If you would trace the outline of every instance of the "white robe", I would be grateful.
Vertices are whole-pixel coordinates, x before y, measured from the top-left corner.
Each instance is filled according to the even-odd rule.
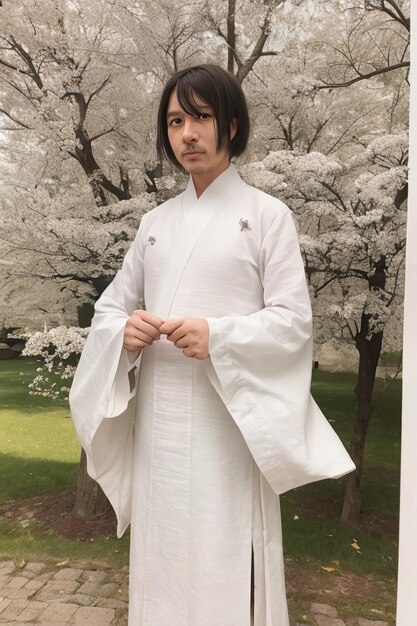
[[[250,626],[251,557],[253,545],[255,586],[255,626],[288,626],[284,581],[279,494],[306,483],[328,477],[339,477],[355,468],[344,447],[310,396],[312,361],[311,308],[292,212],[280,201],[244,183],[231,164],[197,200],[192,180],[183,193],[146,214],[118,275],[96,304],[96,315],[69,395],[74,423],[88,459],[88,472],[100,483],[116,512],[119,537],[131,521],[129,626]],[[134,429],[128,401],[136,392],[129,389],[130,360],[122,346],[125,323],[143,296],[147,309],[165,319],[202,316],[209,321],[209,360],[188,359],[164,337],[144,350],[134,366],[137,382],[136,422]]]

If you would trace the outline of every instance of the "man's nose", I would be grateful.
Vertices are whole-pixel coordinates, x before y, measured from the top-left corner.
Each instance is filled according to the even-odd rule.
[[[188,117],[184,120],[183,129],[183,141],[186,143],[191,143],[197,141],[198,137],[198,133],[197,122],[194,118]]]

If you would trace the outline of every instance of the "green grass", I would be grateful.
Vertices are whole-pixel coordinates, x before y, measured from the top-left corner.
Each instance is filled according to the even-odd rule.
[[[0,439],[1,443],[0,460],[0,503],[14,499],[27,498],[44,494],[60,493],[75,486],[78,470],[80,448],[70,416],[68,402],[29,395],[27,384],[32,380],[37,364],[29,360],[20,359],[11,361],[0,361]],[[129,545],[128,532],[121,541],[113,537],[97,538],[90,542],[70,541],[42,532],[37,523],[31,523],[25,528],[15,528],[5,520],[0,519],[0,557],[19,559],[37,558],[59,560],[84,560],[110,564],[118,567],[127,564]]]
[[[395,380],[377,403],[369,425],[364,458],[363,506],[364,512],[376,512],[397,515],[399,508],[401,405],[401,380]],[[312,392],[317,402],[348,448],[355,419],[355,397],[354,392],[355,374],[331,374],[323,372],[316,372],[313,381]],[[324,481],[318,489],[329,490],[339,493],[338,485],[339,481]],[[377,394],[383,385],[383,381],[377,378],[376,385]],[[314,491],[318,486],[310,486]],[[344,480],[339,483],[343,488]]]
[[[127,532],[121,540],[114,537],[100,537],[88,542],[74,541],[46,533],[40,529],[38,523],[31,523],[28,527],[14,529],[7,521],[0,519],[0,559],[12,559],[16,561],[29,560],[73,561],[78,562],[85,561],[105,566],[122,567],[128,564],[129,542],[129,533]]]
[[[29,395],[27,384],[32,378],[37,363],[24,360],[0,361],[0,439],[1,443],[0,460],[0,503],[17,498],[25,498],[45,493],[55,493],[73,487],[76,478],[80,449],[70,415],[68,404],[63,401],[52,401],[47,398]]]
[[[282,497],[283,524],[285,551],[288,557],[305,560],[315,567],[332,566],[332,561],[338,561],[337,570],[359,574],[375,574],[389,579],[396,575],[397,549],[396,525],[399,507],[399,491],[401,382],[395,380],[377,405],[371,419],[365,451],[365,473],[363,487],[363,504],[364,516],[374,520],[372,533],[367,525],[354,530],[342,527],[338,520],[342,504],[346,479],[320,481],[289,492]],[[344,442],[348,447],[355,417],[354,374],[331,374],[319,371],[314,373],[312,392],[317,402]],[[381,520],[388,521],[390,532],[378,530]],[[351,545],[355,538],[362,549],[360,555]],[[381,387],[383,381],[377,381],[377,388]]]
[[[392,351],[390,352],[382,352],[380,356],[380,359],[379,364],[385,366],[393,367],[397,367],[400,361],[402,356],[400,351]]]
[[[285,556],[298,559],[314,567],[319,571],[323,567],[332,567],[341,572],[349,572],[359,575],[377,575],[383,578],[391,578],[396,576],[397,556],[397,543],[390,537],[372,536],[368,532],[341,527],[333,510],[329,514],[323,502],[321,512],[308,510],[303,504],[303,495],[300,490],[296,497],[286,498],[284,502],[282,514]],[[351,546],[355,540],[361,548],[360,554]],[[299,519],[295,520],[295,514]]]
[[[282,509],[285,555],[320,573],[321,566],[336,566],[337,571],[363,575],[373,575],[392,580],[396,570],[396,541],[395,524],[398,513],[399,481],[401,383],[395,380],[378,405],[371,421],[365,455],[365,476],[363,494],[365,517],[392,521],[389,532],[370,530],[367,524],[354,531],[341,527],[338,520],[343,497],[345,479],[321,481],[287,493],[282,498]],[[37,365],[29,360],[0,361],[0,439],[1,443],[0,466],[0,502],[48,493],[58,493],[74,486],[78,468],[79,448],[66,403],[28,395],[27,386]],[[0,520],[0,556],[18,559],[38,557],[59,560],[69,559],[102,562],[118,567],[127,564],[129,541],[127,534],[122,540],[104,537],[88,543],[65,540],[47,534],[34,523],[25,528],[13,528],[6,520]],[[344,442],[348,446],[355,417],[354,374],[330,374],[317,370],[313,377],[313,396]],[[351,545],[355,538],[361,547],[361,554],[357,553]]]

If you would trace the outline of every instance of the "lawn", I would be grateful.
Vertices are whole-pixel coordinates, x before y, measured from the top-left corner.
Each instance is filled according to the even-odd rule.
[[[75,486],[77,476],[80,448],[70,416],[68,403],[64,401],[53,401],[47,398],[29,395],[27,385],[32,379],[37,365],[33,361],[20,359],[11,361],[0,361],[0,504],[13,499],[22,499],[45,494],[59,493]],[[90,543],[75,542],[52,536],[40,531],[35,522],[21,528],[12,528],[7,520],[0,518],[0,557],[23,559],[48,557],[59,561],[70,559],[104,562],[120,566],[127,563],[128,553],[128,535],[121,540],[103,537]]]
[[[304,579],[306,591],[302,596],[295,594],[290,600],[293,616],[301,621],[302,605],[314,596],[315,585],[319,596],[325,589],[330,594],[342,581],[349,586],[355,581],[358,587],[356,602],[363,606],[363,615],[372,617],[372,607],[377,601],[387,620],[392,618],[397,559],[397,532],[399,496],[401,382],[395,380],[377,406],[371,421],[366,449],[363,501],[364,515],[360,527],[354,530],[340,526],[338,519],[343,499],[345,479],[322,481],[289,492],[281,498],[287,576],[297,579],[296,588]],[[58,493],[74,487],[77,474],[79,449],[66,402],[30,396],[27,387],[36,367],[36,363],[26,360],[0,361],[0,476],[0,503],[13,499],[22,499],[46,493]],[[128,535],[121,540],[106,536],[88,543],[60,539],[44,532],[34,522],[22,528],[12,528],[8,520],[0,518],[0,557],[20,559],[38,557],[58,560],[71,559],[100,562],[119,567],[128,563]],[[347,446],[355,417],[354,374],[331,374],[319,371],[314,371],[312,392],[317,402]],[[377,581],[391,589],[374,602],[360,593],[365,581]],[[341,615],[349,617],[349,608],[342,598],[339,608]]]
[[[10,499],[23,498],[49,492],[55,492],[73,487],[76,477],[80,449],[70,415],[68,404],[63,401],[52,401],[47,398],[29,395],[27,385],[31,381],[36,364],[26,360],[14,360],[12,361],[0,361],[0,474],[2,478],[0,485],[0,503]]]
[[[289,492],[282,497],[283,521],[287,555],[296,558],[305,557],[321,566],[331,566],[332,561],[339,561],[338,570],[364,574],[372,574],[390,578],[396,576],[397,556],[397,531],[399,504],[400,452],[401,381],[394,381],[376,407],[370,423],[365,453],[365,471],[363,485],[363,519],[359,528],[354,530],[340,526],[338,519],[342,504],[346,479],[320,481]],[[348,447],[355,417],[354,374],[332,374],[315,371],[312,390],[313,396],[344,442]],[[361,548],[360,552],[351,546],[354,538]],[[383,381],[377,380],[377,388],[381,388]]]
[[[302,622],[306,607],[310,601],[327,602],[337,606],[340,616],[347,619],[358,615],[373,620],[378,617],[390,624],[395,624],[395,596],[397,565],[400,464],[401,402],[401,381],[395,380],[377,404],[370,423],[365,451],[365,469],[363,485],[363,515],[359,527],[354,530],[342,527],[339,521],[346,479],[320,481],[289,492],[281,498],[287,580],[294,580],[295,593],[289,597],[290,611],[297,622]],[[354,374],[332,374],[316,371],[313,376],[312,392],[315,399],[344,442],[348,447],[355,417]],[[383,383],[378,379],[376,386],[380,390]]]

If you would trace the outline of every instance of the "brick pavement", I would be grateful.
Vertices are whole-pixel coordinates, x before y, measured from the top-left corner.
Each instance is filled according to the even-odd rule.
[[[0,626],[24,626],[24,624],[37,624],[43,626],[127,626],[128,574],[111,570],[94,570],[32,562],[24,563],[21,567],[13,561],[0,561]],[[358,617],[345,622],[339,617],[336,609],[328,604],[311,603],[310,612],[316,626],[389,626],[387,622],[379,620],[370,620]],[[295,623],[291,626],[303,626]]]
[[[0,561],[0,626],[21,626],[25,624],[38,624],[44,626],[127,626],[128,574],[110,570],[100,571],[53,565],[42,563],[29,562],[20,567],[12,561]]]

